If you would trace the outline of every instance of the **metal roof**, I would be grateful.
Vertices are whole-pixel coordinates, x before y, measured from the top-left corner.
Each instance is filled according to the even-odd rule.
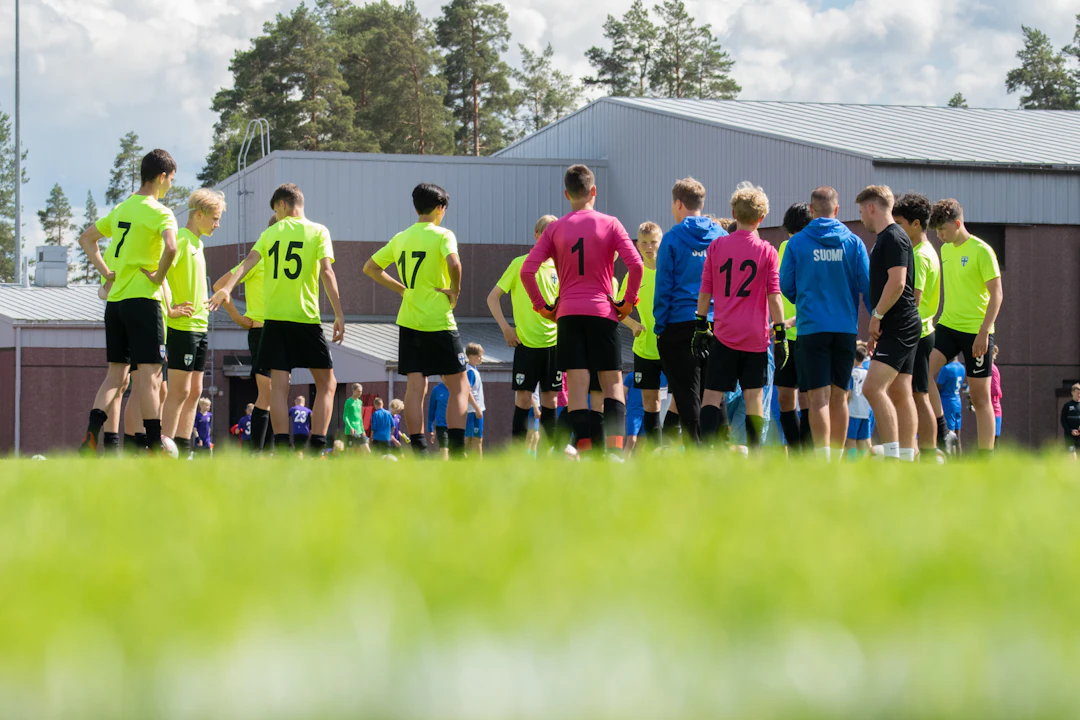
[[[64,287],[27,287],[11,284],[0,284],[0,316],[18,324],[94,324],[103,325],[105,303],[98,296],[99,284],[74,284]],[[219,310],[213,314],[212,320],[216,327],[231,325],[231,320],[225,311]]]
[[[882,162],[1007,166],[1059,167],[1080,170],[1080,112],[1052,111],[784,102],[643,98],[605,98],[597,102],[610,102],[656,113],[854,154]]]

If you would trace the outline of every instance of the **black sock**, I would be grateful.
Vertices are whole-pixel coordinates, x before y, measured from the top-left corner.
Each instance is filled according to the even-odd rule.
[[[679,436],[681,436],[681,419],[680,414],[669,410],[663,420],[663,429],[667,434],[670,441],[677,441]]]
[[[178,449],[178,453],[182,456],[190,451],[190,438],[178,437],[173,439]]]
[[[540,424],[546,437],[547,443],[550,447],[556,447],[557,423],[557,412],[555,408],[541,407]]]
[[[512,420],[511,433],[512,438],[517,439],[522,439],[526,437],[527,433],[527,428],[529,409],[525,409],[515,406]]]
[[[555,446],[562,448],[574,441],[574,433],[570,417],[571,413],[565,406],[560,414],[556,410],[556,429]]]
[[[282,452],[292,449],[290,436],[286,433],[274,433],[274,439],[275,447]]]
[[[90,411],[89,416],[88,428],[87,432],[92,435],[97,436],[105,422],[107,421],[108,415],[102,410],[95,408]]]
[[[327,445],[327,437],[324,435],[311,434],[308,443],[311,449],[316,455],[320,455]]]
[[[721,420],[721,412],[719,407],[708,405],[703,405],[701,411],[701,435],[703,444],[707,445],[716,439],[719,431]]]
[[[146,432],[146,446],[155,452],[159,450],[161,446],[161,423],[160,419],[145,419],[143,424]]]
[[[592,449],[595,451],[603,452],[606,444],[605,422],[604,413],[593,410],[590,414],[589,426],[590,430],[590,437],[592,444]]]
[[[801,409],[799,412],[799,426],[800,430],[799,434],[800,442],[803,448],[813,450],[813,440],[811,426],[809,418],[809,409]]]
[[[783,411],[780,414],[780,423],[785,439],[786,443],[790,449],[797,449],[800,444],[800,433],[798,415],[795,410]]]
[[[462,458],[465,454],[465,432],[464,428],[448,428],[447,433],[447,440],[449,451],[450,458]]]
[[[659,447],[662,443],[662,430],[660,424],[660,412],[645,412],[643,420],[643,431],[648,443],[654,447]]]
[[[262,409],[255,407],[251,414],[251,452],[260,452],[264,449],[269,423],[269,410]]]
[[[567,411],[563,415],[567,415],[572,430],[575,446],[580,447],[583,440],[587,440],[592,443],[591,422],[591,411],[585,410]]]
[[[415,454],[423,455],[427,450],[426,436],[423,433],[409,434],[410,446]]]
[[[123,440],[123,454],[134,454],[141,446],[135,435],[131,435],[125,434]]]
[[[149,448],[147,438],[147,434],[144,432],[138,432],[134,434],[135,441],[135,445],[137,450],[145,450]],[[145,428],[145,422],[144,425]]]
[[[747,446],[751,448],[761,447],[762,442],[762,433],[764,426],[764,418],[761,416],[754,416],[746,415],[744,424],[747,437]]]
[[[604,402],[604,429],[607,438],[614,438],[614,448],[620,449],[624,448],[626,423],[626,406],[624,402],[611,398],[606,398]]]
[[[106,450],[115,453],[119,451],[120,445],[120,438],[119,433],[105,432],[103,436],[103,445]]]
[[[945,448],[945,440],[947,432],[947,426],[944,415],[936,417],[937,433],[937,444],[938,448],[944,450]]]

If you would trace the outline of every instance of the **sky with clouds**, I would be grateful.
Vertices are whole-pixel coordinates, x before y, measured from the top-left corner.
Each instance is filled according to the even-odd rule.
[[[29,150],[29,183],[24,190],[27,248],[42,237],[36,216],[53,184],[59,181],[79,214],[89,189],[101,205],[120,135],[136,130],[144,147],[166,147],[181,165],[177,181],[192,186],[208,149],[215,117],[209,108],[214,91],[230,82],[229,61],[278,12],[289,12],[300,0],[22,0],[22,145]],[[709,22],[737,62],[734,75],[743,88],[741,99],[942,105],[959,89],[974,107],[1017,107],[1018,96],[1005,93],[1004,79],[1021,45],[1020,24],[1044,29],[1059,48],[1071,41],[1079,6],[1075,0],[765,0],[687,0],[690,11],[701,22]],[[603,41],[601,28],[607,13],[622,15],[632,0],[515,0],[508,3],[515,63],[517,42],[536,50],[551,41],[556,65],[578,77],[590,73],[583,51]],[[0,110],[11,113],[14,102],[14,0],[0,0]],[[422,14],[434,18],[445,0],[416,0]]]

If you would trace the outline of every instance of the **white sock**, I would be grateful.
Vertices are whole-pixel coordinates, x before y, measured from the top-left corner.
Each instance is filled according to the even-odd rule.
[[[916,453],[915,449],[911,448],[901,448],[899,451],[899,458],[901,462],[914,462]]]
[[[815,456],[822,458],[828,463],[831,459],[831,447],[825,446],[827,447],[819,447],[815,449]]]
[[[883,454],[884,458],[890,459],[894,458],[899,459],[900,453],[899,442],[888,442],[883,444]]]

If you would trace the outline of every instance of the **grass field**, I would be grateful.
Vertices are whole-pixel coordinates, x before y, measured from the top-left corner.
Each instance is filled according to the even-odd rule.
[[[493,458],[474,464],[216,459],[210,462],[48,460],[0,462],[0,716],[7,718],[400,718],[592,720],[611,718],[1002,718],[1071,716],[1080,703],[1080,468],[1071,462],[1000,456],[993,465],[895,466],[872,463],[838,465],[668,456],[623,465]]]

